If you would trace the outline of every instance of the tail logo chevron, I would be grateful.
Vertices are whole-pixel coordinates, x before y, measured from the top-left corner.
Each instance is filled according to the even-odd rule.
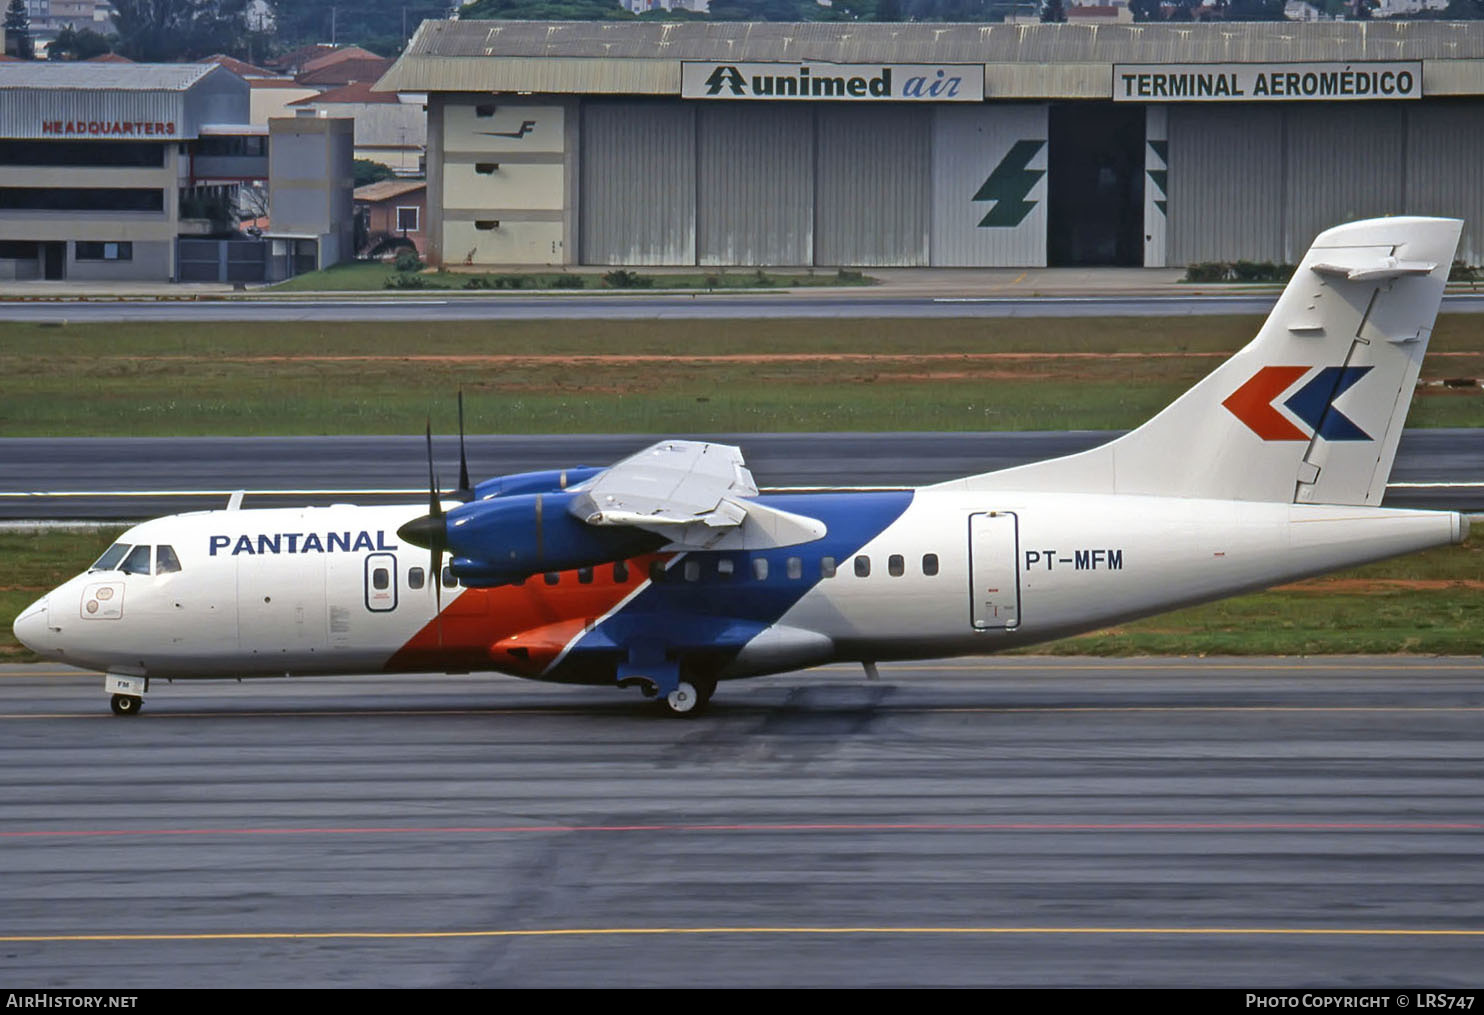
[[[1334,406],[1334,402],[1371,370],[1372,366],[1315,368],[1299,366],[1268,366],[1262,368],[1223,401],[1222,405],[1264,441],[1306,441],[1315,435],[1327,441],[1368,441],[1374,439]],[[1307,434],[1279,411],[1273,403],[1312,370],[1314,374],[1282,403],[1292,416],[1310,428]]]

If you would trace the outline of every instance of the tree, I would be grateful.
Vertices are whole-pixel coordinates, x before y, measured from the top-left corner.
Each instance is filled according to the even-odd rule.
[[[4,34],[8,46],[13,46],[15,56],[20,59],[27,60],[35,59],[34,43],[30,34],[29,18],[24,0],[10,0],[4,19]]]
[[[241,43],[246,27],[245,13],[250,0],[113,0],[118,37],[117,52],[133,60],[143,62],[173,62],[202,57],[219,52],[240,55],[244,53]]]
[[[61,29],[47,51],[49,60],[87,60],[111,52],[113,48],[108,38],[87,28],[76,30],[69,24]]]
[[[400,51],[423,20],[447,17],[454,5],[447,0],[271,0],[277,41],[285,50],[300,45],[318,43],[354,44],[378,53],[393,54]]]
[[[1045,0],[1041,10],[1040,19],[1042,23],[1066,23],[1067,17],[1063,0]]]
[[[464,20],[479,19],[537,20],[625,20],[635,17],[615,0],[476,0],[460,10],[460,18]],[[716,4],[712,3],[711,10],[715,19]]]
[[[372,160],[364,159],[354,159],[353,164],[354,187],[358,187],[383,180],[394,178],[396,174],[389,166]]]

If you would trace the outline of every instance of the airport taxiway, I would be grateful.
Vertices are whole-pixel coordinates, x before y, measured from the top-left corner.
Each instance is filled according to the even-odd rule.
[[[1484,669],[1479,658],[1001,659],[883,666],[879,683],[843,666],[724,685],[703,717],[663,719],[631,692],[543,686],[499,677],[353,678],[159,685],[138,718],[110,717],[100,678],[46,664],[0,667],[0,808],[7,874],[0,902],[0,974],[13,988],[192,986],[815,986],[972,985],[1477,986],[1484,911]]]

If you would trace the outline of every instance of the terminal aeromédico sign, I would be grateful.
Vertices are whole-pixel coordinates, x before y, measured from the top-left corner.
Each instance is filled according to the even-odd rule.
[[[1333,101],[1391,99],[1421,99],[1423,92],[1421,61],[1248,64],[1115,64],[1113,68],[1113,100],[1133,102],[1293,101]]]
[[[696,99],[774,100],[983,102],[984,84],[984,65],[858,64],[757,62],[732,63],[682,62],[682,97]]]

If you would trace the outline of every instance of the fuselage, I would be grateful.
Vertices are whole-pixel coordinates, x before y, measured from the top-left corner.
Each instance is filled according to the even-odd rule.
[[[559,682],[612,683],[615,663],[633,644],[655,644],[721,680],[842,660],[870,661],[985,654],[1460,539],[1463,521],[1453,513],[1137,496],[905,490],[762,496],[761,503],[824,521],[828,534],[809,543],[766,550],[665,552],[528,577],[522,583],[470,589],[431,571],[430,552],[398,541],[397,529],[425,511],[424,505],[221,511],[169,516],[135,526],[118,539],[129,551],[65,583],[25,611],[14,624],[19,639],[45,657],[114,673],[175,678],[339,673],[496,671]]]

